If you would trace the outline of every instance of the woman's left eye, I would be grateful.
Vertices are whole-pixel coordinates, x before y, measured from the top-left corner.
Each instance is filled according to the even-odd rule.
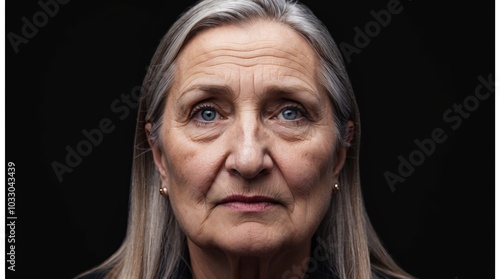
[[[282,117],[287,120],[295,120],[299,114],[299,112],[295,109],[286,109],[281,112]]]
[[[301,109],[297,107],[285,107],[280,113],[278,117],[279,118],[286,121],[292,121],[297,120],[305,116],[305,112]]]

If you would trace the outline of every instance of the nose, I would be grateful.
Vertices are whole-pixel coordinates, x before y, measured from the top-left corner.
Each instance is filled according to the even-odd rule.
[[[273,167],[273,161],[269,153],[270,136],[266,131],[258,117],[251,113],[247,112],[246,114],[239,117],[238,121],[234,122],[229,135],[229,143],[230,151],[225,164],[226,170],[233,174],[236,174],[246,179],[252,179],[270,173]]]

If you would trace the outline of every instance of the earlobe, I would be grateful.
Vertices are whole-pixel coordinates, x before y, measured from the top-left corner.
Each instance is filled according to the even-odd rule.
[[[160,174],[162,182],[165,186],[166,184],[166,172],[167,174],[165,162],[163,155],[163,153],[159,145],[159,143],[155,143],[152,139],[150,135],[151,128],[152,126],[150,122],[148,122],[145,126],[145,131],[147,139],[151,149],[151,153],[152,153],[155,165]]]

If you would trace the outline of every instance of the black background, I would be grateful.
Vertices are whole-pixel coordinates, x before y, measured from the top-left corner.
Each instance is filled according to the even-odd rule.
[[[362,125],[361,174],[367,209],[375,227],[389,251],[403,268],[419,278],[460,279],[494,277],[494,95],[481,102],[456,130],[442,117],[445,112],[474,94],[480,76],[494,75],[494,1],[445,1],[401,0],[402,12],[391,16],[391,22],[380,30],[360,52],[351,55],[347,66],[360,107]],[[70,278],[102,261],[118,248],[125,235],[134,131],[137,110],[114,112],[110,104],[131,93],[141,83],[150,59],[161,37],[176,18],[192,1],[174,5],[163,1],[73,1],[59,7],[59,11],[15,52],[10,41],[6,38],[6,159],[16,165],[16,272],[7,272],[8,278]],[[328,6],[311,1],[304,1],[328,27],[336,41],[355,45],[355,26],[363,29],[373,18],[369,11],[386,9],[389,1],[338,1]],[[398,175],[398,155],[407,158],[417,147],[414,141],[429,138],[435,128],[442,128],[447,137],[405,180],[390,188],[384,176],[386,170]],[[115,128],[69,173],[64,173],[60,182],[52,167],[54,161],[65,164],[66,146],[74,148],[86,138],[81,131],[99,128],[100,120],[109,118]],[[37,1],[8,0],[6,4],[6,33],[22,34],[23,16],[33,23],[33,14],[42,10]]]

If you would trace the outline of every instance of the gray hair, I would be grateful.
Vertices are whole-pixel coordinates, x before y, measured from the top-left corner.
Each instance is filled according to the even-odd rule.
[[[360,124],[356,101],[341,55],[326,26],[304,5],[294,1],[282,0],[201,0],[183,14],[171,27],[161,41],[153,57],[144,81],[137,122],[131,191],[130,210],[127,235],[120,249],[97,269],[109,269],[108,278],[176,278],[175,272],[181,261],[186,261],[186,240],[175,218],[168,199],[164,198],[157,192],[161,185],[161,180],[154,164],[145,129],[146,123],[151,123],[152,127],[149,136],[153,144],[157,144],[167,95],[173,83],[177,57],[188,41],[201,31],[223,25],[245,23],[260,19],[274,21],[287,25],[300,34],[308,41],[317,54],[319,61],[319,81],[322,88],[329,95],[334,114],[336,132],[338,145],[349,146],[346,161],[339,177],[339,182],[342,188],[332,199],[329,211],[316,233],[315,238],[323,242],[327,250],[328,257],[326,265],[341,278],[352,279],[363,279],[376,278],[379,271],[397,278],[412,278],[398,267],[383,247],[371,225],[364,208],[359,176],[358,153]],[[350,119],[355,125],[352,140],[348,141],[349,133],[347,123]]]

